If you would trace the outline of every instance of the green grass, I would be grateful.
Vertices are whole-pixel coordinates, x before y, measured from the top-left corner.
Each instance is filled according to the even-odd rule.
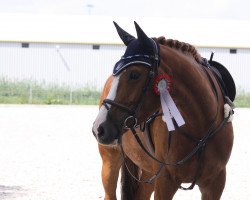
[[[238,93],[234,102],[236,107],[246,107],[250,108],[250,93],[245,93],[244,90],[238,89],[238,90],[237,94]]]
[[[93,87],[87,86],[80,89],[75,89],[71,90],[70,86],[46,85],[47,84],[38,83],[34,81],[11,81],[5,78],[0,78],[0,103],[5,104],[71,104],[82,105],[80,104],[89,105],[97,105],[99,101],[100,95],[100,91]],[[245,93],[240,87],[237,91],[237,95],[234,102],[237,107],[250,107],[250,93]]]
[[[48,85],[39,83],[32,81],[10,81],[4,78],[0,78],[0,103],[5,104],[64,104],[78,104],[97,105],[99,101],[100,96],[100,92],[96,88],[87,86],[80,89],[72,89],[68,86]]]

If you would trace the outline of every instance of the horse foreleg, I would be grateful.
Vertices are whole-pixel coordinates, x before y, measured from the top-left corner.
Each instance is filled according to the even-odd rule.
[[[162,171],[160,176],[157,179],[155,183],[155,190],[154,199],[157,200],[172,200],[174,195],[178,189],[179,188],[179,184],[176,183],[176,181],[174,181],[170,175],[170,173],[166,171]]]
[[[226,170],[222,170],[218,175],[217,177],[212,180],[214,181],[205,182],[204,184],[200,185],[199,186],[200,192],[201,190],[202,198],[200,199],[205,200],[218,200],[220,199],[225,186],[226,178]]]
[[[104,200],[116,200],[116,194],[117,182],[119,174],[119,170],[121,166],[122,162],[120,151],[118,148],[102,146],[103,145],[99,145],[99,151],[102,158],[102,181],[105,193],[105,197]]]
[[[150,200],[150,198],[153,192],[154,188],[154,184],[140,183],[139,184],[138,189],[137,189],[135,197],[137,197],[134,199],[139,200]],[[154,175],[152,174],[151,174],[145,171],[142,171],[141,181],[142,180],[147,180]]]

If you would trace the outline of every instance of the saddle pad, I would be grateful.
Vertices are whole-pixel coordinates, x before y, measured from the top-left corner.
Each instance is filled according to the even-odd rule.
[[[234,101],[236,94],[236,90],[235,83],[233,79],[233,78],[230,73],[225,66],[224,67],[221,63],[214,61],[208,61],[209,63],[212,67],[216,68],[219,73],[219,78],[222,79],[223,83],[221,84],[226,94],[232,102]]]

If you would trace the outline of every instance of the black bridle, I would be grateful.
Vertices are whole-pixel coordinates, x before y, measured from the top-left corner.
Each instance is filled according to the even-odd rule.
[[[138,114],[141,109],[143,102],[145,98],[146,93],[149,89],[152,84],[152,81],[155,75],[156,71],[154,67],[150,67],[150,70],[148,74],[145,86],[140,94],[138,101],[132,109],[127,106],[109,99],[104,99],[102,104],[103,104],[108,111],[108,113],[110,109],[108,105],[110,105],[119,108],[119,109],[124,111],[128,114],[123,121],[123,128],[129,129],[137,126],[138,124],[137,125],[138,119],[137,121]]]
[[[130,59],[134,59],[146,57],[152,61],[150,67],[148,64],[145,67],[149,68],[149,71],[147,77],[146,83],[140,95],[138,100],[132,109],[127,106],[113,100],[109,99],[104,99],[102,104],[103,104],[108,111],[109,113],[110,109],[108,105],[116,107],[124,111],[128,114],[123,120],[122,118],[123,124],[123,128],[129,129],[134,128],[139,124],[137,124],[138,120],[138,114],[141,109],[143,102],[145,98],[144,98],[147,92],[152,84],[153,79],[155,76],[158,70],[160,63],[160,59],[159,50],[160,52],[159,46],[154,39],[150,38],[149,40],[150,40],[153,46],[153,53],[150,55],[138,54],[126,57],[122,56],[122,60]],[[141,64],[143,63],[139,61],[135,61],[130,63],[131,64],[138,63],[136,64],[141,63]],[[129,66],[126,65],[122,67],[124,69]]]

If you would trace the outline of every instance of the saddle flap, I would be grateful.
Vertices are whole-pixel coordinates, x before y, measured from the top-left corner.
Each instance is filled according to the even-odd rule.
[[[222,81],[222,84],[221,84],[225,93],[233,103],[234,100],[236,95],[236,89],[234,80],[230,73],[225,66],[224,67],[221,63],[214,61],[208,61],[210,65],[216,69],[217,71],[217,73],[215,72],[218,77],[220,82]],[[219,75],[217,74],[219,71]]]

